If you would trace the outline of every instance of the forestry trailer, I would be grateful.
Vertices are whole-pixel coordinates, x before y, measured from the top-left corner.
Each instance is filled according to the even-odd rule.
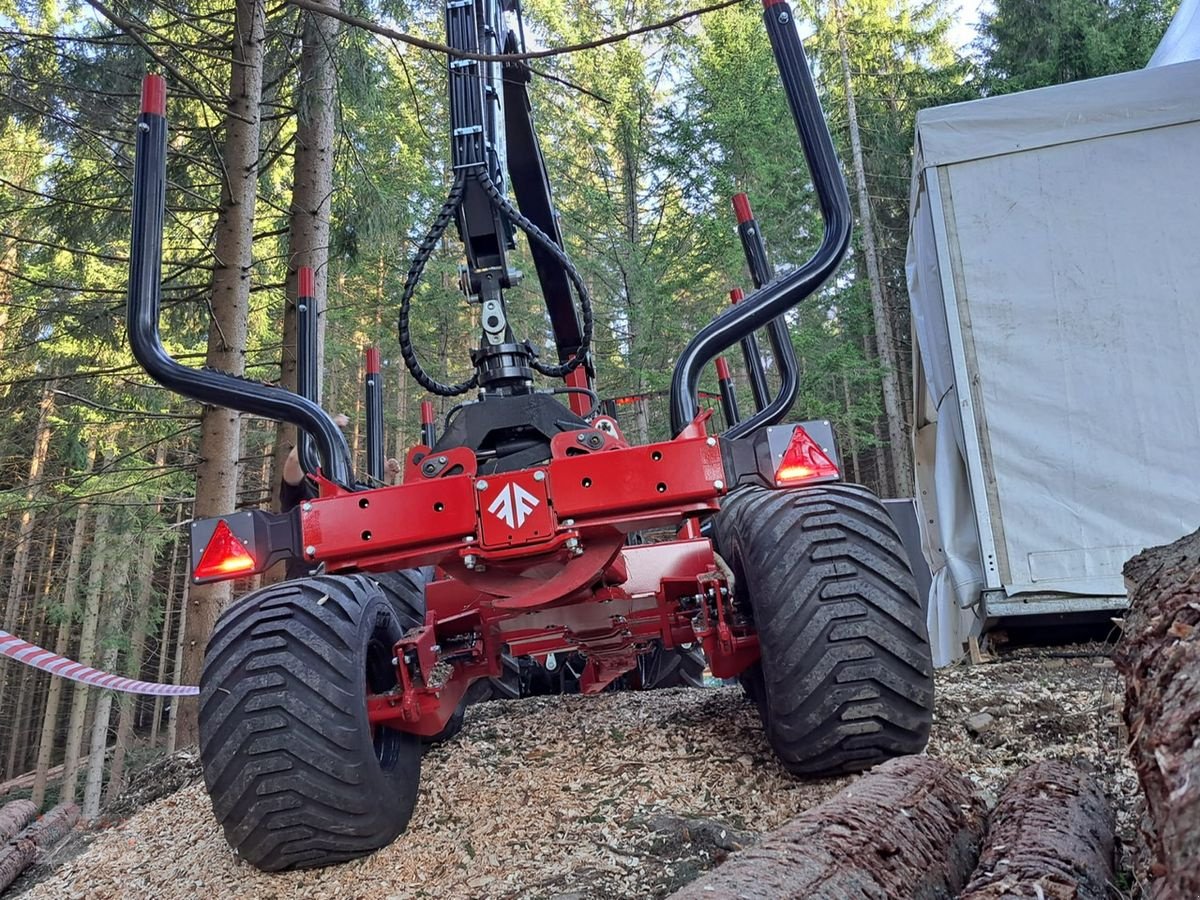
[[[904,547],[884,506],[869,490],[843,481],[829,423],[780,424],[797,395],[798,370],[783,316],[832,276],[850,244],[851,218],[846,188],[788,2],[765,0],[764,20],[825,223],[821,244],[809,262],[773,278],[748,202],[739,194],[734,203],[756,290],[703,328],[678,355],[669,397],[672,440],[633,446],[613,416],[601,415],[592,382],[593,308],[587,285],[566,254],[530,112],[523,41],[505,22],[519,13],[516,0],[447,0],[453,176],[448,196],[414,258],[399,305],[399,343],[409,372],[432,395],[472,395],[453,409],[440,436],[426,407],[422,444],[408,452],[402,485],[383,486],[380,416],[368,418],[370,484],[357,482],[345,437],[314,399],[311,323],[301,325],[298,392],[179,364],[165,352],[158,330],[167,143],[165,82],[148,75],[137,125],[128,329],[135,358],[162,385],[200,401],[296,424],[319,492],[285,514],[246,510],[192,524],[192,578],[197,583],[247,576],[288,558],[321,567],[321,574],[262,587],[234,603],[223,613],[208,644],[199,697],[200,755],[215,814],[236,853],[263,870],[338,864],[384,847],[406,829],[417,799],[423,742],[455,731],[472,684],[502,679],[512,659],[576,659],[579,691],[596,693],[619,679],[643,687],[678,654],[702,649],[715,678],[739,678],[783,767],[808,777],[860,770],[891,756],[922,751],[932,722],[933,681],[924,610]],[[452,221],[465,248],[462,290],[480,309],[481,334],[468,381],[441,384],[422,368],[410,335],[410,307],[422,270]],[[760,329],[768,330],[783,385],[774,397],[756,394],[758,411],[718,433],[696,399],[702,367]],[[554,362],[542,361],[506,318],[505,292],[518,276],[508,265],[517,230],[526,234],[556,345]],[[299,309],[311,306],[311,274],[300,271]],[[554,390],[535,388],[537,375],[561,384]]]

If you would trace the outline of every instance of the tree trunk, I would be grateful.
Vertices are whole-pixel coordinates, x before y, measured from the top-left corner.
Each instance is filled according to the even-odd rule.
[[[93,664],[105,565],[112,539],[108,532],[110,519],[109,506],[102,505],[96,517],[95,530],[98,539],[93,542],[82,624],[80,630],[80,642],[75,660],[85,665]],[[60,800],[74,801],[76,794],[79,759],[90,692],[86,685],[76,683],[73,687],[72,703],[68,725],[62,783],[59,794]]]
[[[852,158],[860,218],[860,226],[876,336],[876,349],[883,368],[882,385],[889,441],[893,463],[896,495],[906,497],[913,495],[913,468],[901,386],[899,382],[901,367],[898,362],[897,345],[882,281],[870,199],[867,186],[855,97],[841,3],[833,0],[833,6],[847,107]]]
[[[183,522],[183,505],[179,504],[175,518],[176,528],[171,531],[171,541],[172,545],[169,572],[169,585],[165,602],[165,610],[158,651],[159,657],[156,681],[163,684],[166,675],[167,660],[172,657],[168,650],[172,633],[172,622],[175,596],[178,590],[179,574],[179,553],[180,543],[178,526]],[[150,748],[157,746],[158,734],[160,728],[164,699],[161,695],[154,698],[151,728]]]
[[[1097,781],[1068,763],[1046,759],[1025,768],[1009,781],[990,817],[987,838],[978,867],[959,900],[1001,900],[1013,897],[1041,897],[1045,900],[1107,900],[1114,877],[1115,817]]]
[[[182,684],[182,677],[186,631],[189,594],[192,586],[189,578],[185,578],[183,584],[183,591],[179,608],[180,621],[178,627],[174,658],[174,667],[172,679],[173,684]],[[179,715],[181,698],[175,697],[171,700],[168,719],[166,750],[167,754],[173,754],[177,748]]]
[[[1123,567],[1131,601],[1124,625],[1124,637],[1114,657],[1126,684],[1124,715],[1131,739],[1131,754],[1145,795],[1148,815],[1142,826],[1152,859],[1149,869],[1154,880],[1148,895],[1157,898],[1200,898],[1200,677],[1200,535],[1198,531],[1172,544],[1143,551]]]
[[[324,353],[324,326],[328,280],[328,257],[336,108],[336,79],[334,49],[338,36],[338,20],[319,13],[301,10],[300,15],[303,28],[297,92],[297,118],[289,231],[289,252],[281,361],[281,384],[296,391],[297,299],[297,272],[300,267],[311,267],[315,274],[315,307],[311,312],[318,324],[316,348],[317,382],[319,394]],[[274,458],[274,473],[280,473],[287,455],[298,440],[296,427],[287,423],[279,423]],[[340,10],[340,0],[324,0],[323,5],[334,11]]]
[[[151,610],[153,577],[159,542],[159,532],[154,527],[143,532],[143,545],[130,636],[130,647],[125,669],[129,678],[140,679],[146,633]],[[135,695],[122,693],[120,697],[118,725],[114,753],[105,793],[105,803],[110,805],[124,787],[125,757],[133,730],[135,711]],[[156,456],[156,465],[160,470],[165,464],[165,448],[160,444]],[[155,522],[160,524],[161,500],[155,506]]]
[[[51,419],[54,409],[54,382],[48,382],[45,388],[40,406],[28,473],[24,504],[19,521],[17,537],[14,543],[13,556],[8,568],[7,598],[1,627],[10,633],[16,631],[15,625],[20,611],[20,602],[26,594],[26,574],[31,551],[36,514],[35,500],[41,492],[41,477],[48,454],[51,428]],[[0,666],[0,697],[9,697],[9,677],[17,671],[17,665]],[[15,717],[12,721],[12,730],[18,725]],[[10,740],[16,735],[9,734]]]
[[[79,818],[79,808],[72,803],[65,803],[57,806],[22,832],[4,848],[0,850],[0,892],[4,891],[24,870],[36,860],[40,853],[51,848],[69,833]]]
[[[806,811],[778,829],[764,834],[757,845],[730,857],[724,864],[672,895],[680,900],[734,896],[742,900],[832,897],[904,897],[920,900],[953,896],[966,883],[976,861],[985,822],[985,803],[979,789],[944,763],[926,756],[908,756],[883,763],[824,803]]]
[[[82,808],[82,816],[85,822],[91,823],[98,819],[99,813],[109,727],[114,692],[103,690],[98,700],[92,724],[86,780]],[[107,647],[100,668],[109,673],[115,669],[119,655],[117,637],[125,629],[125,613],[128,606],[127,595],[128,578],[133,546],[133,535],[127,535],[122,541],[108,590]]]
[[[6,779],[26,769],[28,756],[32,743],[30,739],[33,729],[33,711],[36,707],[33,696],[36,686],[33,676],[46,677],[31,667],[23,666],[19,684],[17,704],[12,719],[12,732],[5,769]],[[53,566],[57,550],[57,527],[51,535],[49,549],[43,553],[36,578],[31,581],[30,588],[40,585],[40,590],[31,592],[35,600],[22,626],[22,631],[30,641],[42,647],[46,642],[43,632],[46,619],[46,609],[53,580]]]
[[[53,652],[60,656],[66,655],[75,612],[80,566],[87,534],[87,523],[89,506],[85,500],[78,507],[63,590],[61,619],[58,626]],[[32,799],[39,809],[44,800],[48,770],[52,756],[58,727],[59,710],[65,679],[53,676],[50,681],[39,741],[35,780],[32,793]],[[89,442],[87,468],[88,473],[92,470],[96,452],[96,443],[94,439]]]
[[[29,800],[18,800],[6,804],[0,807],[0,845],[7,843],[11,838],[23,830],[37,815],[38,806]]]
[[[236,0],[229,107],[230,115],[226,118],[223,169],[226,177],[216,224],[215,254],[217,262],[212,281],[212,322],[209,333],[206,365],[240,376],[244,372],[261,120],[260,115],[264,44],[264,8],[261,0]],[[225,408],[205,407],[202,417],[194,515],[199,518],[229,513],[236,507],[240,421],[238,414]],[[208,636],[232,593],[229,581],[194,587],[189,594],[182,676],[188,683],[198,683]],[[184,743],[194,743],[198,740],[197,703],[175,701],[180,708],[179,735]]]

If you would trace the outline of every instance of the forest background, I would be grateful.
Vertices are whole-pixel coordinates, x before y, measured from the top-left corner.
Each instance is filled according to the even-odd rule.
[[[205,638],[232,586],[188,587],[186,525],[192,517],[272,504],[292,432],[272,421],[199,406],[153,384],[132,360],[124,333],[134,120],[142,75],[151,70],[167,77],[171,134],[163,288],[163,341],[179,360],[294,386],[296,267],[316,268],[324,406],[348,415],[347,435],[360,472],[364,463],[363,359],[368,345],[383,352],[386,455],[399,457],[418,440],[421,393],[399,360],[395,310],[409,261],[448,187],[445,57],[318,12],[321,8],[436,41],[442,40],[442,5],[398,0],[0,0],[0,539],[0,628],[88,664],[157,682],[196,683]],[[745,1],[619,42],[531,61],[533,104],[568,249],[597,299],[595,352],[600,396],[622,399],[622,424],[636,441],[667,438],[666,392],[674,357],[694,332],[727,305],[730,288],[749,287],[728,198],[749,193],[778,271],[803,263],[820,237],[817,209],[761,22],[761,4]],[[1170,0],[1002,0],[963,7],[943,0],[798,0],[796,14],[844,165],[856,216],[854,249],[837,276],[788,319],[802,374],[796,415],[833,421],[850,476],[889,497],[911,494],[912,353],[904,268],[914,120],[918,109],[1142,67],[1178,5]],[[62,681],[0,658],[0,778],[41,803],[72,796],[92,818],[146,760],[195,740],[195,703],[120,696]],[[458,243],[446,240],[432,259],[414,310],[416,346],[436,377],[463,378],[478,330],[476,313],[457,290]],[[661,0],[525,0],[522,19],[532,47],[556,48],[654,24],[682,10]],[[509,297],[519,331],[545,346],[548,328],[532,276]],[[744,410],[752,405],[740,357],[729,353]],[[523,244],[516,265],[533,273]]]

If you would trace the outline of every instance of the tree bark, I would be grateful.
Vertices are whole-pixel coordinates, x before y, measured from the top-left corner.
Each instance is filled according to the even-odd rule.
[[[876,350],[883,368],[882,386],[889,442],[892,456],[896,494],[907,498],[913,494],[913,468],[902,391],[899,381],[902,369],[898,359],[897,346],[883,284],[874,227],[874,220],[867,186],[855,95],[844,26],[843,10],[840,1],[832,0],[847,108],[852,159],[860,219],[860,230],[876,335]]]
[[[1131,753],[1146,800],[1148,815],[1142,826],[1151,858],[1151,898],[1200,898],[1200,677],[1200,535],[1200,530],[1170,545],[1145,550],[1125,564],[1124,573],[1131,603],[1125,619],[1124,637],[1114,657],[1126,684],[1124,715],[1131,739]]]
[[[100,693],[93,719],[82,809],[82,819],[90,823],[98,819],[99,813],[110,718],[114,695],[112,691],[105,690]],[[100,669],[110,672],[114,670],[119,656],[119,647],[115,638],[125,627],[126,600],[129,570],[133,546],[133,536],[127,536],[122,542],[108,592],[108,648],[105,652]]]
[[[183,592],[179,608],[180,620],[178,628],[174,657],[175,661],[172,679],[172,684],[182,684],[182,677],[184,653],[184,645],[186,638],[187,610],[191,583],[189,579],[185,578],[183,584]],[[166,754],[172,754],[177,750],[178,736],[178,728],[180,705],[180,698],[176,697],[171,700],[169,711],[166,744]]]
[[[153,529],[145,532],[138,576],[138,586],[130,635],[131,644],[125,669],[127,676],[136,679],[140,679],[147,625],[150,617],[154,566],[157,555],[159,536]],[[110,804],[123,789],[124,779],[125,757],[133,730],[135,711],[135,695],[122,693],[120,697],[118,725],[113,758],[105,791],[105,801]],[[160,469],[165,463],[165,456],[160,446],[155,462]],[[162,505],[160,501],[156,506],[156,521]]]
[[[167,660],[172,657],[168,650],[171,638],[175,596],[178,590],[179,574],[179,553],[180,543],[178,526],[183,522],[183,506],[179,504],[175,518],[176,528],[171,531],[171,552],[169,572],[169,584],[165,604],[165,610],[158,651],[159,657],[156,681],[162,684],[166,675]],[[151,748],[157,746],[158,734],[160,727],[164,698],[158,695],[154,700],[153,706],[150,741]]]
[[[213,322],[210,326],[206,365],[238,376],[244,373],[261,122],[260,115],[264,46],[264,7],[261,0],[236,0],[229,109],[224,125],[226,137],[223,155],[224,182],[216,226],[215,253],[217,262],[212,281]],[[194,514],[197,518],[226,514],[236,509],[240,420],[236,411],[206,406],[202,416]],[[217,619],[232,595],[229,581],[194,587],[189,594],[182,676],[190,683],[198,683],[207,640]],[[179,703],[178,734],[185,744],[198,741],[197,705],[195,701]]]
[[[336,77],[334,53],[340,23],[330,16],[303,10],[299,12],[303,25],[297,101],[297,119],[289,229],[289,250],[281,361],[281,385],[296,391],[297,312],[297,274],[299,267],[311,267],[315,274],[315,307],[311,312],[317,323],[316,357],[318,394],[322,383],[325,314],[328,285],[328,261],[336,108]],[[297,429],[288,423],[278,423],[274,460],[273,487],[289,451],[297,443]],[[340,0],[324,0],[323,5],[334,11],[340,10]]]
[[[86,501],[80,504],[77,511],[62,597],[62,612],[55,639],[54,652],[61,656],[66,654],[75,612],[80,566],[86,541],[89,506]],[[52,756],[58,727],[59,710],[65,679],[52,677],[50,681],[39,741],[35,780],[31,798],[39,809],[44,800],[48,770]],[[92,470],[96,452],[96,443],[94,439],[89,442],[87,468],[88,473]]]
[[[36,687],[33,676],[46,677],[31,667],[22,667],[16,707],[12,720],[12,733],[5,768],[5,777],[9,778],[27,767],[33,727]],[[45,626],[47,606],[54,573],[53,567],[57,551],[57,526],[50,537],[49,548],[43,552],[36,577],[31,580],[30,586],[35,605],[26,617],[21,631],[28,636],[27,640],[44,647],[45,638],[42,633]]]
[[[18,800],[6,804],[0,807],[0,845],[7,843],[9,839],[20,832],[36,817],[38,808],[31,800]]]
[[[98,627],[102,585],[108,549],[109,506],[102,505],[96,517],[94,533],[101,539],[93,542],[79,646],[75,661],[92,666]],[[87,707],[90,699],[90,691],[86,685],[76,683],[73,687],[72,703],[68,725],[62,783],[59,794],[61,800],[74,801],[76,795],[80,749],[82,744]]]
[[[20,516],[17,535],[8,569],[7,597],[1,628],[14,633],[21,599],[26,596],[26,575],[32,547],[34,527],[36,519],[36,500],[41,491],[41,478],[48,454],[51,428],[51,419],[54,409],[54,382],[47,382],[39,409],[26,486],[24,507]],[[18,670],[17,665],[0,666],[0,697],[9,697],[9,677]],[[10,730],[10,746],[18,723],[14,716]],[[13,771],[5,768],[5,774],[11,776]]]
[[[734,896],[741,900],[831,897],[873,897],[940,898],[954,895],[966,883],[976,861],[985,821],[985,803],[978,789],[944,763],[926,756],[907,756],[880,765],[824,803],[805,812],[778,829],[764,834],[757,845],[730,857],[727,862],[671,896],[680,900]]]
[[[1022,770],[1006,785],[990,818],[988,834],[978,867],[958,900],[1001,900],[1036,897],[1046,900],[1107,900],[1114,877],[1115,817],[1097,781],[1068,763],[1045,759]]]
[[[0,852],[0,892],[4,891],[26,868],[34,862],[42,851],[51,848],[67,835],[79,819],[79,808],[72,803],[65,803],[57,806],[23,831]]]

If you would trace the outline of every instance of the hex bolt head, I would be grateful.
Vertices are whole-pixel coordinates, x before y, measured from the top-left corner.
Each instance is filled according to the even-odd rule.
[[[467,569],[474,570],[477,563],[477,557],[473,554],[467,554],[463,560],[464,564]]]
[[[481,479],[476,482],[476,490],[481,492],[487,490],[488,486],[489,486],[487,480]]]
[[[716,438],[709,436],[706,441],[706,445],[710,447],[715,446],[717,442]]]
[[[399,658],[394,656],[391,660],[391,665],[394,666],[398,666],[399,664]]]
[[[308,545],[305,549],[306,555],[311,556],[315,556],[316,551],[316,547],[313,545]]]
[[[430,648],[432,652],[436,653],[440,653],[442,649],[439,644],[433,644]]]
[[[580,433],[577,438],[577,441],[581,443],[585,442],[587,439],[587,435],[583,433]]]
[[[312,502],[305,502],[302,506],[302,512],[310,512],[313,508]]]
[[[785,11],[781,11],[778,16],[778,21],[781,23],[785,23],[789,21],[789,14]]]
[[[533,477],[535,481],[540,482],[544,481],[546,477],[546,473],[542,470],[538,470],[534,473]]]
[[[724,489],[724,484],[722,480],[717,480],[713,482],[713,488],[719,491]]]

